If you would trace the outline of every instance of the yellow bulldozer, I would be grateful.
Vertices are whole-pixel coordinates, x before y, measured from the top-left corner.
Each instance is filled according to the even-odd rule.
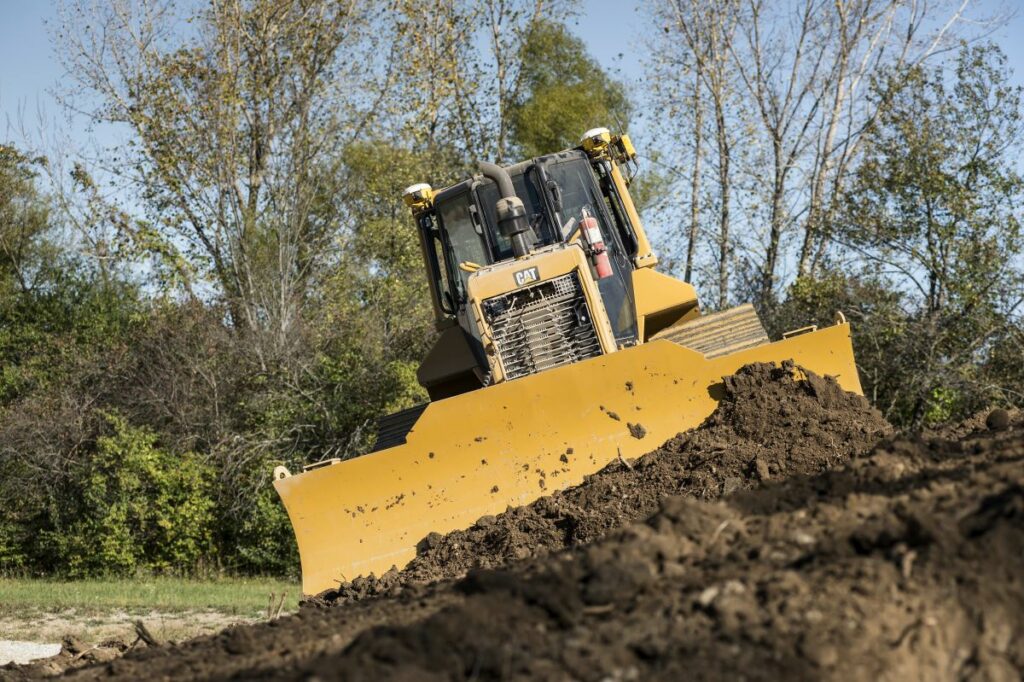
[[[798,329],[771,343],[751,305],[703,315],[693,286],[656,271],[657,262],[627,187],[637,156],[628,137],[600,128],[586,132],[578,147],[504,167],[483,162],[475,176],[439,191],[418,183],[403,194],[416,222],[438,330],[438,339],[419,367],[418,380],[430,395],[429,403],[380,419],[375,451],[351,459],[320,461],[295,474],[277,466],[273,480],[294,528],[301,560],[304,594],[314,594],[360,576],[402,567],[415,557],[417,545],[425,536],[469,527],[478,520],[578,483],[616,458],[634,458],[653,449],[682,430],[699,425],[715,408],[723,378],[747,363],[791,360],[814,373],[834,376],[847,391],[861,392],[847,324],[839,313],[833,327]]]

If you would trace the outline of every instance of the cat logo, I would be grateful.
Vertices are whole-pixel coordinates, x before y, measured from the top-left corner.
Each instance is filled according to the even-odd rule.
[[[537,267],[532,267],[514,273],[514,278],[517,286],[521,287],[525,285],[539,280],[539,272]]]

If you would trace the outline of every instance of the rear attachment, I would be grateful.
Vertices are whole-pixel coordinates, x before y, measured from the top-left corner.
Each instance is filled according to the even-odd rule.
[[[665,339],[700,352],[708,359],[769,343],[769,339],[752,305],[745,304],[723,311],[703,315],[689,322],[663,330],[655,335],[652,340]]]
[[[793,361],[814,373],[833,375],[847,391],[861,392],[851,346],[849,325],[843,324],[709,358],[665,338],[428,404],[399,445],[350,460],[329,463],[293,476],[281,466],[275,472],[275,486],[289,512],[301,556],[304,593],[317,593],[359,576],[403,567],[416,555],[416,544],[431,532],[444,533],[472,525],[480,517],[499,513],[578,483],[619,456],[632,459],[652,450],[677,433],[699,425],[715,408],[722,379],[747,363]],[[701,336],[676,329],[694,344]],[[407,423],[393,425],[404,432]]]

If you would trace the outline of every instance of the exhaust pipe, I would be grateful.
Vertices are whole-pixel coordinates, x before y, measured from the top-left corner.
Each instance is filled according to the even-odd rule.
[[[502,198],[496,203],[496,211],[499,231],[504,236],[510,239],[515,257],[520,258],[528,254],[529,250],[525,235],[529,227],[523,202],[516,194],[511,178],[507,171],[499,165],[487,162],[480,162],[479,167],[482,174],[496,183]]]

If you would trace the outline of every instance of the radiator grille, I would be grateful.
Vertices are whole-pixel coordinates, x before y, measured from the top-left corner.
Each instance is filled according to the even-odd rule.
[[[483,301],[483,309],[507,378],[512,379],[602,354],[601,348],[592,317],[576,273],[566,275]]]

